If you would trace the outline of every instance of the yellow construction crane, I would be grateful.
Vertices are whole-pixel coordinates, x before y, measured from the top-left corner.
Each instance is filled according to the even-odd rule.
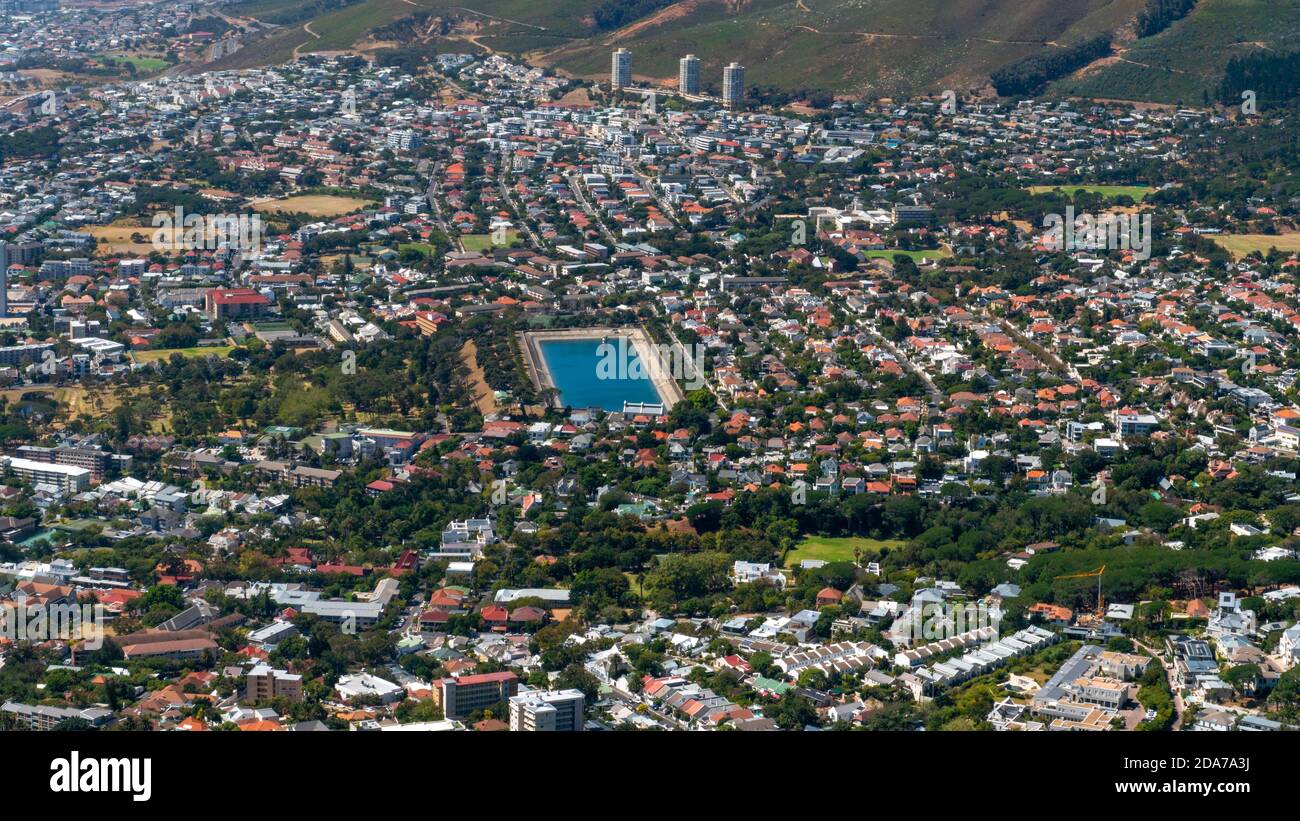
[[[1074,579],[1083,578],[1097,578],[1097,612],[1098,616],[1104,616],[1104,602],[1102,590],[1102,579],[1106,566],[1102,566],[1092,571],[1080,573],[1061,575],[1054,577],[1054,580]]]

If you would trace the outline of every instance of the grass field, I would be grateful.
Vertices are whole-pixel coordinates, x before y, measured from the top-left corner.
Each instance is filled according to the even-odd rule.
[[[481,414],[485,416],[494,412],[498,409],[494,393],[486,381],[484,373],[477,360],[477,349],[474,341],[470,340],[465,343],[460,352],[460,358],[469,373],[468,380],[469,386],[473,394],[475,404]]]
[[[404,253],[409,250],[414,250],[426,257],[433,257],[436,253],[436,246],[430,243],[420,242],[402,243],[398,245],[398,253]]]
[[[259,212],[284,213],[303,213],[311,216],[326,217],[339,216],[357,211],[374,204],[365,199],[332,195],[303,195],[254,203],[252,207]]]
[[[794,567],[804,560],[810,559],[831,562],[854,561],[854,548],[860,548],[864,559],[878,554],[882,548],[898,548],[906,543],[899,540],[879,540],[862,537],[835,537],[807,536],[787,555],[785,561],[786,567]]]
[[[82,229],[96,238],[97,248],[111,254],[133,254],[139,256],[146,256],[154,250],[151,239],[157,229],[150,226],[129,223],[123,224],[116,224],[104,226],[90,226]],[[144,239],[143,243],[132,241],[132,235],[138,235]]]
[[[101,419],[121,404],[120,398],[115,391],[105,390],[91,390],[80,386],[58,387],[47,387],[29,386],[0,391],[0,395],[8,404],[15,405],[23,403],[25,395],[39,402],[43,400],[62,407],[68,419],[79,417],[87,419]],[[62,427],[61,423],[56,427]]]
[[[467,252],[482,252],[496,246],[490,234],[472,234],[459,237],[463,248]],[[508,230],[506,246],[510,245],[518,239],[519,235],[516,230]]]
[[[1077,191],[1082,190],[1086,192],[1099,194],[1113,200],[1123,196],[1128,196],[1136,202],[1142,202],[1153,190],[1150,186],[1132,185],[1068,185],[1044,185],[1031,186],[1026,189],[1032,194],[1040,194],[1055,191],[1059,191],[1065,194],[1072,194]]]
[[[174,353],[186,358],[202,358],[208,356],[226,357],[234,350],[234,346],[213,346],[211,347],[177,348],[173,349],[153,349],[132,352],[131,356],[135,362],[142,363],[169,359]]]
[[[881,250],[866,251],[864,255],[870,258],[879,258],[891,260],[898,255],[910,257],[915,262],[920,262],[924,260],[934,260],[952,257],[952,253],[949,249],[926,250],[916,250],[887,249]]]
[[[143,73],[154,73],[164,70],[173,64],[163,58],[134,54],[111,53],[100,55],[101,59],[109,60],[116,63],[129,63],[135,66],[136,70]]]
[[[1282,252],[1300,252],[1300,232],[1287,232],[1274,235],[1258,234],[1210,235],[1211,239],[1226,250],[1237,259],[1256,251],[1267,254],[1270,249],[1275,248]]]

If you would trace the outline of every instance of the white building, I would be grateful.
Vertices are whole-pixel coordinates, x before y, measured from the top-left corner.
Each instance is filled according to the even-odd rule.
[[[585,700],[583,693],[575,688],[557,691],[531,691],[509,698],[510,731],[524,732],[582,731]]]
[[[738,585],[763,580],[769,581],[780,587],[784,587],[785,578],[779,571],[773,570],[770,563],[758,563],[738,561],[733,564],[733,582]]]
[[[683,94],[695,95],[700,93],[700,83],[699,79],[700,61],[694,54],[689,54],[679,60],[679,92]]]
[[[632,55],[628,49],[620,48],[612,53],[611,78],[611,86],[616,89],[632,85],[631,61]]]
[[[33,485],[51,485],[63,493],[74,494],[86,490],[90,482],[91,473],[88,469],[74,466],[41,462],[15,457],[0,457],[0,463],[4,466],[6,473],[10,473]]]
[[[1291,667],[1300,661],[1300,621],[1282,632],[1277,648],[1277,657]]]
[[[744,67],[737,63],[733,62],[724,68],[722,99],[725,106],[730,109],[737,109],[743,106],[744,90]]]
[[[405,691],[398,685],[367,673],[343,675],[338,681],[335,689],[341,699],[345,701],[351,701],[361,697],[369,696],[378,698],[380,702],[385,704],[400,700],[403,696]]]

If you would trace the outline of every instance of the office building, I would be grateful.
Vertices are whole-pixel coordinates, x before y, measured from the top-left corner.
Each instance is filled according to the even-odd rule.
[[[693,54],[689,54],[679,60],[679,93],[693,95],[700,93],[700,82],[699,78],[700,66],[700,60]]]
[[[511,731],[522,732],[550,732],[583,731],[584,694],[575,688],[553,692],[543,691],[533,691],[513,697],[509,700],[510,718],[509,722]]]
[[[483,710],[501,702],[506,702],[518,693],[518,677],[514,672],[503,672],[464,676],[457,678],[445,678],[439,681],[435,693],[439,698],[445,717],[449,719],[463,719],[477,710]]]
[[[724,68],[722,99],[725,106],[730,109],[737,109],[742,107],[744,94],[744,67],[737,63],[733,62]]]
[[[612,88],[616,89],[630,86],[632,82],[631,63],[632,55],[630,51],[624,48],[619,48],[612,54],[611,83]]]

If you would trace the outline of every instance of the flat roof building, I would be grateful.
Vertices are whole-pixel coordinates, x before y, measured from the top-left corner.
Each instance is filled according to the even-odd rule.
[[[88,488],[92,475],[90,470],[72,465],[54,464],[17,457],[5,456],[0,459],[6,471],[33,485],[53,485],[65,493],[73,494],[82,492]]]
[[[733,62],[724,68],[723,79],[722,101],[725,107],[735,110],[743,107],[744,91],[744,82],[745,68],[738,63]]]
[[[518,693],[518,677],[514,672],[502,672],[464,676],[457,678],[445,678],[439,681],[437,689],[445,717],[452,719],[465,718],[475,711],[484,709],[508,700]]]
[[[693,54],[689,54],[679,60],[679,93],[693,95],[700,94],[700,81],[699,77],[700,67],[700,60]]]
[[[632,54],[627,48],[620,48],[612,53],[611,76],[611,86],[616,89],[632,85],[631,62]]]
[[[511,731],[522,732],[583,731],[584,694],[575,688],[557,691],[532,691],[512,697],[509,701]]]

